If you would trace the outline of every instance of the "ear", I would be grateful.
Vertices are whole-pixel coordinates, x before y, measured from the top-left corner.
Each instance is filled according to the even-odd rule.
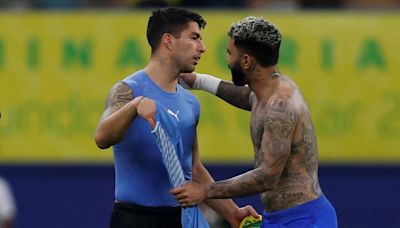
[[[175,43],[175,38],[172,34],[168,33],[164,33],[166,34],[163,34],[162,39],[162,43],[168,50],[172,50],[173,47]]]
[[[242,66],[244,70],[248,70],[252,68],[254,64],[255,63],[253,58],[248,54],[244,53],[246,54],[243,54],[242,59]]]

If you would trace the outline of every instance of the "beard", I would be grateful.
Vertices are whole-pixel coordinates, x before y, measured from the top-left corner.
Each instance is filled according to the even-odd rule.
[[[245,86],[243,85],[247,84],[245,79],[246,75],[245,74],[241,68],[239,62],[237,62],[231,67],[229,64],[228,66],[231,72],[232,78],[232,82],[237,86]]]
[[[179,69],[180,73],[190,73],[194,71],[195,70],[195,66],[193,65],[191,65],[183,63],[179,65]]]
[[[180,69],[180,73],[192,73],[193,72],[195,68],[193,66],[192,68],[186,67],[187,68]]]

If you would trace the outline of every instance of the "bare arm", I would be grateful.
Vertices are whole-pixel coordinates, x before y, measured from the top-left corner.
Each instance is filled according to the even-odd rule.
[[[109,93],[106,102],[106,107],[104,112],[101,117],[95,132],[95,141],[98,147],[102,149],[105,149],[119,142],[123,137],[129,127],[131,122],[136,116],[136,107],[142,97],[133,98],[133,92],[129,86],[122,82],[118,82],[120,83],[115,84]]]
[[[290,101],[286,98],[277,98],[267,106],[267,111],[264,117],[259,120],[264,122],[264,130],[260,149],[255,153],[256,169],[230,179],[209,184],[206,188],[206,198],[228,198],[244,196],[272,190],[275,188],[277,183],[286,163],[290,153],[292,137],[296,121],[296,113]]]
[[[204,203],[214,210],[230,223],[232,227],[238,227],[243,218],[250,215],[254,217],[258,217],[258,215],[254,208],[250,206],[247,206],[240,208],[230,199],[209,199],[204,201]],[[206,184],[214,183],[214,180],[209,173],[200,160],[199,153],[198,145],[197,136],[196,137],[193,146],[192,168],[192,172],[193,180],[197,182],[197,183]]]
[[[181,79],[179,80],[180,84],[186,88],[206,91],[212,94],[217,96],[232,105],[242,109],[250,111],[252,100],[256,97],[252,95],[252,91],[249,87],[243,86],[237,86],[232,83],[224,81],[214,76],[205,74],[193,73],[182,73],[180,75]]]
[[[252,92],[253,91],[249,88],[245,86],[237,86],[231,83],[223,81],[221,81],[218,88],[216,96],[217,96],[233,106],[246,110],[250,111],[251,109],[251,98],[254,96],[251,96]]]
[[[193,180],[201,184],[207,184],[214,183],[214,180],[204,166],[200,160],[198,146],[197,135],[193,147],[193,165],[192,170]],[[235,211],[237,211],[238,207],[232,200],[211,199],[204,202],[206,204],[227,220],[233,220],[231,218]]]

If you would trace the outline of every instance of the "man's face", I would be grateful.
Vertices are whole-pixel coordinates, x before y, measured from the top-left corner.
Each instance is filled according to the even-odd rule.
[[[189,22],[187,28],[181,32],[180,37],[176,39],[175,48],[173,56],[173,59],[179,69],[180,73],[189,73],[194,71],[195,67],[200,59],[202,54],[204,53],[206,49],[201,37],[200,29],[197,23],[192,21],[193,22]]]
[[[235,47],[233,38],[228,41],[227,50],[227,56],[228,66],[231,72],[232,77],[232,81],[235,85],[239,86],[243,86],[248,83],[246,83],[246,76],[243,70],[240,65],[240,57],[239,50]]]

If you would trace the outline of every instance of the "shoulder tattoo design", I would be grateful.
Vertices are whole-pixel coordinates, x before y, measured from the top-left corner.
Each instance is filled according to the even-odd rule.
[[[115,84],[111,90],[107,98],[106,104],[107,108],[110,108],[111,113],[112,113],[118,110],[126,104],[133,99],[133,93],[130,87],[124,83],[122,82],[118,82],[120,83]]]

